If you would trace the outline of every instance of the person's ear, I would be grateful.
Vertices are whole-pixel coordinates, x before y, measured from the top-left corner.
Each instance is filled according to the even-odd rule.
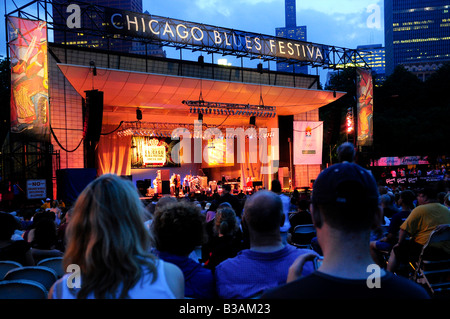
[[[316,228],[321,228],[322,224],[322,219],[320,215],[320,211],[318,207],[311,204],[310,206],[311,216],[313,223],[313,224],[315,227]]]

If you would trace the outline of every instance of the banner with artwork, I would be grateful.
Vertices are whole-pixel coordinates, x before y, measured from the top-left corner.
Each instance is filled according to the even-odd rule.
[[[308,121],[293,121],[293,150],[294,160],[293,158],[294,165],[311,164],[322,164],[323,130],[323,122],[319,121],[312,122]]]
[[[47,48],[47,29],[46,22],[42,21],[29,20],[15,17],[8,17],[7,21],[8,27],[8,35],[10,52],[11,70],[11,133],[20,134],[32,140],[47,140],[49,136],[48,114],[49,110],[48,81]]]
[[[357,68],[357,146],[371,146],[373,142],[373,83],[371,71],[365,69]]]
[[[167,167],[176,167],[181,165],[177,163],[172,159],[172,150],[179,140],[173,140],[169,137],[165,138],[145,136],[133,136],[131,144],[131,168],[144,168]]]

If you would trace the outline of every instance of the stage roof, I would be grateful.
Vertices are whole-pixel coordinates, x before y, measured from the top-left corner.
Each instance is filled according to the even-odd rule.
[[[87,96],[85,91],[96,89],[104,92],[104,118],[108,123],[113,124],[123,121],[136,121],[136,108],[142,109],[143,121],[182,123],[192,123],[197,118],[197,114],[189,114],[189,107],[181,102],[184,100],[199,100],[200,92],[204,101],[230,103],[260,105],[261,97],[264,105],[276,107],[277,115],[293,115],[320,108],[338,99],[347,93],[338,91],[333,97],[333,91],[253,84],[188,77],[166,75],[102,68],[96,67],[96,77],[89,66],[57,64],[74,89],[83,97]],[[248,117],[233,115],[226,119],[226,125],[240,125],[248,123]],[[204,115],[204,121],[208,121],[212,124],[222,123],[227,115],[213,115]],[[268,120],[263,118],[256,119],[263,122]]]

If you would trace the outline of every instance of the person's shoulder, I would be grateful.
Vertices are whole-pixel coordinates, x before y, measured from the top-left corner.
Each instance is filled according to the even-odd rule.
[[[426,290],[421,286],[417,283],[411,280],[401,276],[394,274],[390,272],[386,272],[385,276],[383,276],[381,281],[380,286],[385,288],[385,291],[391,295],[386,297],[396,298],[419,299],[429,299],[430,297]]]
[[[215,268],[215,273],[225,271],[231,268],[234,272],[235,271],[237,266],[241,264],[245,265],[248,261],[246,255],[248,249],[244,249],[244,250],[239,251],[235,257],[231,257],[224,260],[218,264]]]

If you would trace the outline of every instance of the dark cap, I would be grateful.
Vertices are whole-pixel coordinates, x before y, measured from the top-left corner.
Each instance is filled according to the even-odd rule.
[[[345,162],[332,165],[320,173],[313,185],[312,200],[313,204],[328,204],[357,205],[362,205],[367,206],[378,205],[379,199],[378,187],[374,178],[371,172],[354,163]]]

